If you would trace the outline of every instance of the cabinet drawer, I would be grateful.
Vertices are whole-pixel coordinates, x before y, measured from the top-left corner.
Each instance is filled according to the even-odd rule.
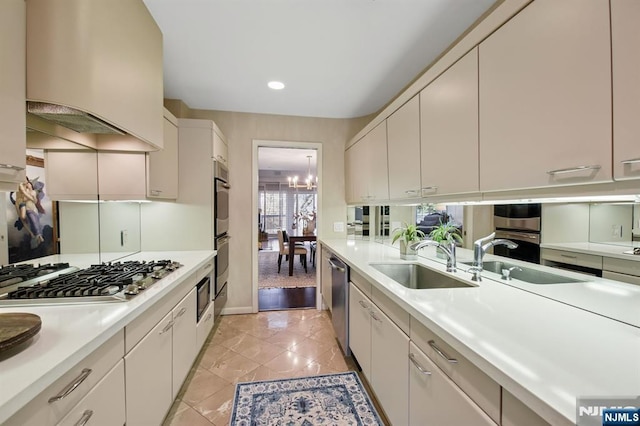
[[[364,293],[364,295],[370,298],[371,294],[372,285],[366,279],[356,272],[351,267],[350,271],[350,275],[349,279],[358,289]]]
[[[603,257],[603,265],[602,269],[607,271],[616,272],[622,274],[633,275],[640,278],[640,261],[626,260],[622,259]]]
[[[602,276],[603,278],[622,282],[631,284],[640,285],[640,276],[631,275],[608,271],[604,270]]]
[[[409,357],[411,364],[409,368],[409,425],[453,425],[496,426],[495,422],[449,378],[412,342],[410,344]]]
[[[603,260],[602,256],[591,255],[582,253],[543,248],[541,250],[541,259],[568,264],[597,269],[602,269],[603,264]]]
[[[59,424],[61,426],[73,426],[79,424],[81,419],[87,419],[87,424],[93,426],[109,426],[124,425],[126,420],[125,407],[124,361],[121,359],[116,365],[69,413]]]
[[[197,351],[200,351],[212,329],[214,324],[214,320],[213,316],[214,312],[214,301],[211,301],[209,306],[202,316],[199,323],[196,326],[196,345]]]
[[[411,322],[411,340],[450,378],[496,422],[500,422],[500,386],[478,368],[447,344],[437,335],[412,317]]]
[[[376,288],[372,286],[372,291],[371,300],[378,306],[380,310],[390,318],[405,334],[409,335],[410,331],[410,315],[405,310]]]
[[[57,424],[111,369],[124,355],[124,332],[120,331],[100,347],[70,370],[24,407],[7,422],[6,426],[37,426]],[[67,395],[55,401],[49,402],[51,398],[62,395],[69,389],[73,389]],[[76,388],[72,388],[75,383],[79,383]]]

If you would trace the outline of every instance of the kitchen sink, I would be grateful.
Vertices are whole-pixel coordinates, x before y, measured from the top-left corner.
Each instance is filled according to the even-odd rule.
[[[500,261],[485,261],[483,264],[483,271],[486,271],[502,275],[502,270],[512,268],[516,266],[522,270],[514,269],[510,272],[511,278],[533,284],[552,284],[575,283],[584,282],[584,280],[570,278],[560,275],[515,265]],[[471,267],[472,262],[460,262]]]
[[[411,263],[371,263],[370,265],[374,268],[405,287],[412,289],[426,289],[451,288],[474,287],[474,285],[469,284],[425,267],[419,264]]]

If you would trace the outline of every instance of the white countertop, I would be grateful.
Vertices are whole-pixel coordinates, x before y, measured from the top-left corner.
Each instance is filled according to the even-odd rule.
[[[624,253],[625,251],[629,251],[636,247],[640,247],[640,242],[633,242],[632,245],[622,245],[582,242],[577,242],[573,243],[545,243],[541,244],[542,248],[556,249],[594,255],[610,257],[627,260],[636,261],[640,261],[640,255],[636,255]]]
[[[42,321],[42,328],[26,348],[8,358],[3,358],[0,353],[0,424],[1,424],[76,364],[121,330],[130,322],[163,297],[199,268],[203,266],[215,256],[216,251],[185,251],[181,252],[143,252],[128,256],[124,260],[152,260],[169,259],[180,262],[183,266],[148,288],[130,301],[65,305],[0,307],[0,313],[9,312],[26,312],[38,315]],[[43,263],[54,261],[68,262],[72,265],[82,267],[90,266],[83,263],[88,257],[80,255],[57,255],[54,260],[51,256]]]
[[[518,283],[505,285],[496,274],[483,273],[483,282],[471,283],[469,273],[460,270],[454,276],[478,287],[445,289],[414,290],[405,288],[370,266],[370,262],[401,262],[398,249],[374,242],[363,240],[322,240],[321,242],[424,325],[432,330],[497,382],[553,425],[576,424],[576,398],[586,396],[640,396],[640,328],[558,302],[516,287]],[[626,304],[627,295],[610,294],[604,303],[614,305],[619,301],[622,310],[634,310],[640,315],[640,305],[636,303],[634,308]],[[416,262],[446,274],[443,260],[438,262],[420,257]],[[464,261],[470,251],[461,249],[459,259]],[[621,289],[635,290],[633,285],[620,283]],[[565,288],[565,293],[580,292],[579,288]],[[609,280],[597,279],[600,284]],[[576,276],[567,271],[566,275]]]

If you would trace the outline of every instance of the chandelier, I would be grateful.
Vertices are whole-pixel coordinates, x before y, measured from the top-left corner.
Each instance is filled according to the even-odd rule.
[[[298,176],[288,177],[288,186],[291,188],[301,189],[305,189],[309,190],[317,188],[317,176],[314,178],[311,173],[310,163],[312,156],[307,156],[308,162],[308,171],[306,179],[305,178],[304,183],[300,182]]]

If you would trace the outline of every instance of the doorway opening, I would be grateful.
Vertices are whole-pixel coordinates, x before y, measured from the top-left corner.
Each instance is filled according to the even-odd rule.
[[[259,144],[257,148],[257,157],[255,202],[257,214],[257,263],[257,271],[254,275],[256,282],[256,296],[254,304],[256,311],[313,308],[317,307],[317,264],[316,260],[317,246],[316,240],[320,198],[318,170],[319,158],[319,147],[308,143],[292,143],[282,146],[276,143],[276,146]]]

